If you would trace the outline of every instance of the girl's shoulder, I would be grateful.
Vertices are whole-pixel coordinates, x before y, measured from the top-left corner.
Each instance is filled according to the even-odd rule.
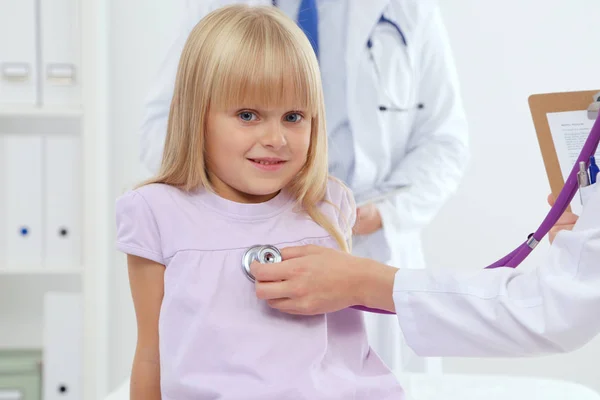
[[[342,231],[346,231],[353,226],[356,220],[356,203],[352,192],[349,187],[345,185],[342,181],[337,178],[330,176],[328,181],[326,194],[323,211],[329,214],[334,213],[332,215],[337,222]]]
[[[156,210],[175,205],[190,196],[191,195],[180,189],[170,185],[159,183],[152,183],[133,189],[128,190],[118,197],[116,201],[118,205],[141,205],[142,203],[147,207],[153,210]]]
[[[162,264],[166,263],[164,255],[164,244],[161,238],[161,222],[162,210],[161,203],[168,201],[170,188],[166,185],[152,184],[127,191],[117,198],[115,206],[116,216],[116,236],[117,248],[126,253],[146,258]]]
[[[326,200],[339,205],[346,203],[350,206],[356,207],[354,197],[352,192],[348,186],[336,177],[330,176],[328,179],[327,187]]]
[[[166,225],[182,224],[192,218],[195,220],[201,220],[207,216],[207,212],[202,208],[197,206],[194,193],[185,191],[176,187],[170,185],[157,183],[152,183],[128,191],[117,198],[115,207],[117,219],[122,219],[123,215],[130,214],[137,216],[137,221],[141,222],[145,220],[149,224],[153,224],[160,228]]]
[[[128,253],[142,256],[156,261],[162,264],[166,264],[172,255],[179,250],[189,248],[203,248],[210,236],[210,230],[214,223],[205,208],[197,206],[195,193],[182,190],[166,184],[149,184],[125,192],[117,199],[115,204],[117,230],[116,237],[119,248]]]

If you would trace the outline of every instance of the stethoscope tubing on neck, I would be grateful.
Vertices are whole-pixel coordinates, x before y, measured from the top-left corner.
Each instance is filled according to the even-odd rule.
[[[379,82],[379,87],[387,99],[387,105],[381,103],[378,107],[379,111],[386,112],[405,112],[413,110],[420,110],[425,108],[424,103],[419,103],[409,106],[402,107],[396,104],[392,99],[392,95],[390,94],[386,85],[382,84],[382,76],[373,53],[373,41],[371,37],[369,37],[366,44],[367,48],[369,52],[369,56],[373,64],[377,78]],[[378,22],[378,25],[384,24],[392,27],[395,31],[405,47],[407,46],[407,42],[406,37],[399,25],[382,14]],[[414,78],[414,72],[413,74],[413,80]]]
[[[423,103],[416,103],[415,105],[407,107],[401,107],[393,102],[392,97],[389,92],[387,87],[381,85],[381,76],[376,62],[373,55],[372,49],[373,43],[371,38],[369,37],[366,44],[369,51],[370,57],[374,65],[376,74],[380,83],[380,87],[387,98],[388,102],[387,106],[381,103],[378,107],[379,111],[386,112],[405,112],[413,110],[420,110],[425,107]],[[394,28],[394,29],[400,38],[405,47],[407,43],[406,37],[399,25],[382,14],[377,24],[386,24]],[[272,6],[278,7],[278,0],[272,0]]]

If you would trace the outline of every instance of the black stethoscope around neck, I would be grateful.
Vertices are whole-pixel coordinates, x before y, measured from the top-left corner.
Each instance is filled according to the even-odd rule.
[[[394,103],[392,97],[387,88],[382,83],[381,75],[374,56],[372,46],[373,48],[373,42],[370,36],[366,44],[367,48],[369,51],[369,55],[375,70],[380,88],[387,99],[387,105],[383,104],[378,105],[378,109],[383,112],[407,112],[415,110],[421,110],[425,108],[424,103],[419,102],[412,106],[402,107]],[[387,18],[382,14],[377,24],[380,25],[388,25],[392,27],[398,35],[404,46],[407,46],[406,38],[403,32],[397,23]],[[414,80],[414,73],[413,78]]]

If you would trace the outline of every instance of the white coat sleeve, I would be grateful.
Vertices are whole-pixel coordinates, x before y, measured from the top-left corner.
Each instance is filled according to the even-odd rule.
[[[544,264],[533,270],[505,268],[482,270],[462,278],[451,272],[400,269],[395,277],[394,299],[399,321],[408,345],[421,356],[468,357],[540,355],[572,351],[584,345],[600,333],[600,190],[595,190],[573,231],[560,231],[551,247]]]
[[[417,101],[422,102],[425,108],[415,113],[415,118],[410,134],[406,156],[400,160],[394,160],[396,164],[392,172],[385,182],[387,186],[410,183],[411,189],[381,203],[378,207],[385,225],[389,224],[403,230],[418,229],[429,223],[449,197],[457,188],[462,178],[469,160],[468,127],[460,95],[459,83],[449,42],[441,16],[436,3],[425,2],[427,10],[421,18],[409,45],[418,46],[419,52],[416,57]]]
[[[144,166],[153,174],[158,172],[162,159],[164,144],[166,136],[168,119],[178,66],[181,54],[190,32],[195,26],[210,10],[210,0],[184,0],[183,16],[179,25],[180,32],[176,35],[167,52],[150,87],[143,106],[143,115],[140,130],[140,159]]]

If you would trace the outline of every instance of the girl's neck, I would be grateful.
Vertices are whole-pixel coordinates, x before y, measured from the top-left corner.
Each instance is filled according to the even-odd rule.
[[[256,204],[268,202],[279,195],[282,190],[279,190],[273,193],[261,195],[250,194],[236,189],[223,181],[209,171],[208,174],[208,178],[213,190],[219,197],[232,202],[244,204]]]
[[[232,192],[226,193],[221,193],[217,191],[218,195],[228,200],[235,202],[247,204],[255,204],[267,202],[271,200],[277,196],[281,191],[275,193],[264,195],[254,195],[241,192],[233,190]]]
[[[281,190],[277,194],[266,196],[231,196],[231,192],[226,195],[219,191],[215,187],[215,192],[201,188],[196,194],[198,200],[218,213],[232,217],[250,220],[263,219],[277,214],[294,205],[294,200],[285,189]]]
[[[281,193],[281,190],[274,193],[262,195],[256,195],[245,193],[228,186],[224,185],[213,185],[213,188],[216,194],[222,198],[233,202],[245,204],[256,204],[263,203],[267,202],[271,200]]]

